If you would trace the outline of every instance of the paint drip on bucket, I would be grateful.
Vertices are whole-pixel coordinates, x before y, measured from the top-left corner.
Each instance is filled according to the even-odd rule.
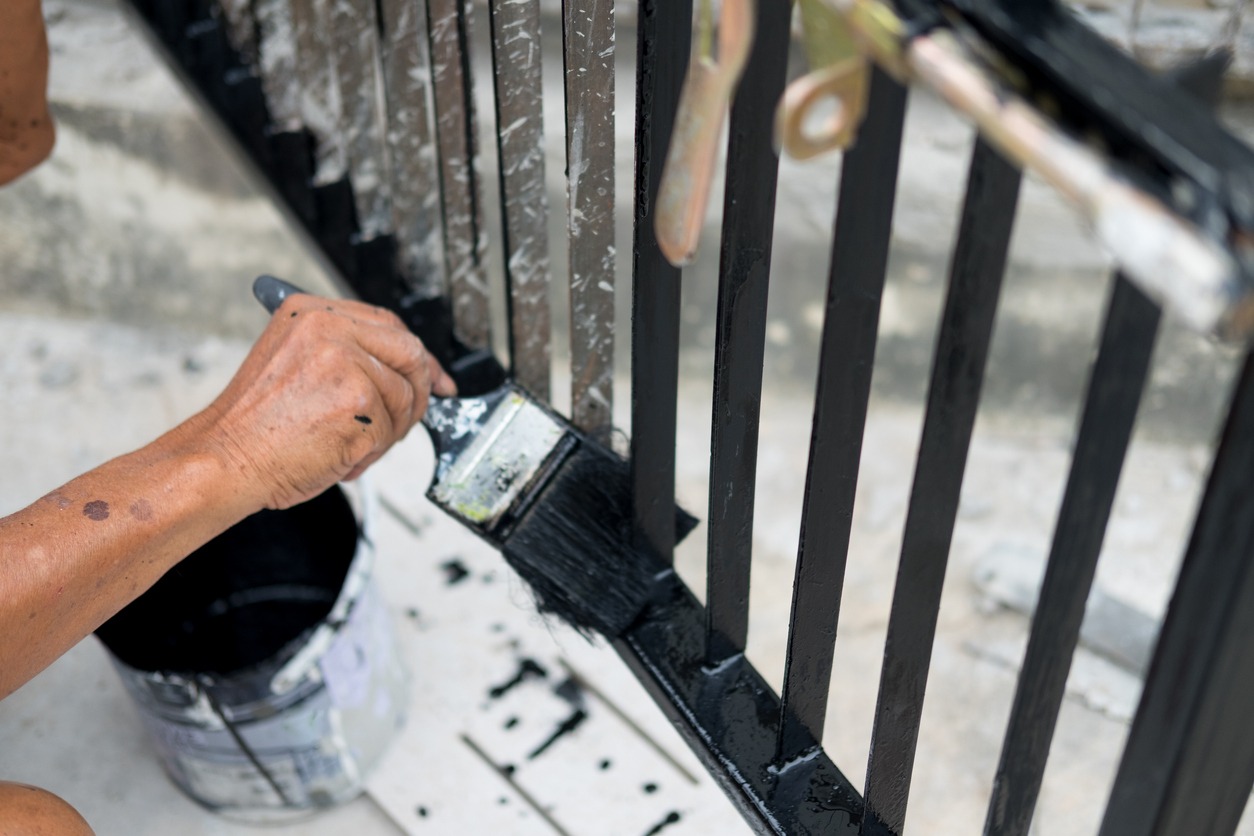
[[[227,816],[260,823],[289,821],[353,798],[403,722],[407,680],[394,643],[387,611],[370,576],[375,551],[370,535],[374,511],[370,489],[358,481],[351,495],[339,487],[288,511],[266,511],[249,518],[194,553],[97,631],[138,710],[168,775],[194,800]]]

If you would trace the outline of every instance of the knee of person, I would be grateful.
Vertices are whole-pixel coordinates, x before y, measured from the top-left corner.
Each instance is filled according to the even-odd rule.
[[[93,831],[82,816],[69,804],[51,792],[29,785],[0,781],[0,836],[94,836]]]

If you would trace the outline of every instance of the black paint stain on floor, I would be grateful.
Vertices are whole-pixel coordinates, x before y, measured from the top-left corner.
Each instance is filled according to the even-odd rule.
[[[587,718],[586,712],[581,709],[577,709],[567,718],[561,722],[550,736],[538,747],[528,755],[528,760],[533,760],[541,755],[562,737],[576,730]]]
[[[651,829],[644,834],[644,836],[654,836],[670,825],[677,823],[682,819],[681,814],[676,811],[671,811],[666,817]]]
[[[445,571],[445,581],[446,585],[451,586],[461,582],[471,574],[459,558],[453,558],[441,564],[441,568]]]
[[[548,676],[547,671],[532,658],[522,658],[519,663],[519,669],[512,679],[502,684],[489,689],[488,696],[493,699],[498,699],[529,678],[544,679]]]

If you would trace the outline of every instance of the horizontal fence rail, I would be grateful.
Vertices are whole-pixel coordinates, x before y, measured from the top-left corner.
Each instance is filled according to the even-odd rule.
[[[825,19],[831,68],[840,83],[846,138],[830,243],[808,446],[783,674],[778,695],[748,658],[755,513],[770,297],[775,244],[780,132],[770,118],[789,88],[794,10],[782,0],[757,0],[749,60],[732,100],[725,156],[715,324],[704,602],[671,566],[688,524],[675,513],[684,270],[665,260],[655,227],[662,170],[673,142],[689,142],[676,115],[692,49],[718,56],[701,34],[719,31],[720,2],[643,0],[635,7],[635,115],[614,112],[616,51],[624,28],[609,0],[565,0],[551,20],[542,0],[131,0],[140,17],[334,266],[361,298],[395,309],[472,395],[510,377],[548,401],[554,373],[551,234],[566,236],[572,421],[591,438],[607,444],[613,434],[614,356],[628,336],[614,333],[617,260],[631,263],[630,537],[662,565],[643,614],[611,642],[756,833],[875,835],[906,833],[915,770],[945,770],[945,763],[915,763],[948,566],[1026,169],[1058,189],[1118,257],[1028,639],[988,798],[985,833],[1025,836],[1032,825],[1072,662],[1165,313],[1243,346],[1254,331],[1254,286],[1242,244],[1254,229],[1254,154],[1209,115],[1227,60],[1213,55],[1164,79],[1145,71],[1047,0],[803,0],[804,28]],[[1234,833],[1254,781],[1254,728],[1246,706],[1254,681],[1254,495],[1254,360],[1244,362],[1101,826],[1101,836]],[[923,84],[979,128],[968,165],[905,511],[861,794],[824,748],[829,702],[854,677],[874,683],[875,672],[837,664],[840,619],[871,404],[910,87]],[[615,207],[616,122],[634,116],[631,254],[616,252]],[[495,130],[495,171],[481,157],[471,46],[485,23]],[[566,210],[550,213],[545,132],[565,153]],[[563,119],[544,122],[543,65],[561,66]],[[508,363],[493,355],[492,304],[504,300]],[[486,224],[499,211],[502,270],[492,271]],[[542,28],[560,26],[560,55],[543,52]]]

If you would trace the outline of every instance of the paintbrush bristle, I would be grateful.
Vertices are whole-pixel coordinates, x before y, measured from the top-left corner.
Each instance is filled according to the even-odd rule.
[[[595,631],[611,638],[621,634],[635,621],[647,603],[656,573],[665,567],[657,557],[632,545],[631,484],[628,464],[617,456],[584,442],[566,460],[505,541],[501,552],[532,589],[539,612],[554,614],[585,634]]]

